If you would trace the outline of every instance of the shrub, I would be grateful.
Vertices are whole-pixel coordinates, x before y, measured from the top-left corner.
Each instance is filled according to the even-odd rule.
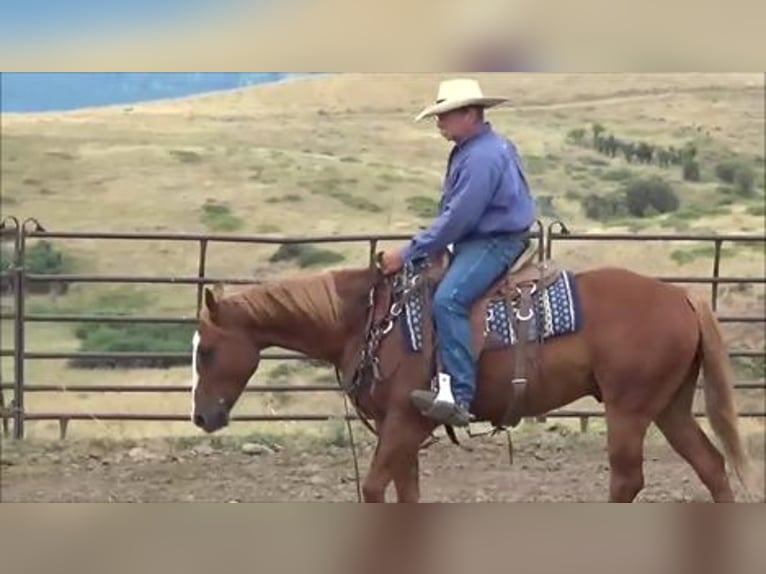
[[[553,202],[553,197],[550,195],[538,195],[537,198],[537,206],[539,210],[541,215],[545,217],[556,217],[557,215]]]
[[[271,197],[266,199],[266,203],[294,203],[303,201],[303,197],[301,195],[293,193],[289,193],[284,195]]]
[[[59,249],[55,248],[51,242],[45,240],[41,240],[26,250],[25,257],[25,267],[27,272],[37,274],[62,274],[65,270],[65,259],[63,254]]]
[[[579,190],[571,189],[565,192],[564,196],[568,199],[573,200],[577,200],[582,198],[582,194]]]
[[[735,185],[740,194],[747,196],[751,195],[754,189],[755,174],[749,166],[743,166],[743,168],[738,171],[735,176]]]
[[[194,151],[179,149],[169,149],[169,154],[177,160],[182,163],[193,164],[200,163],[203,159],[201,155]]]
[[[373,213],[378,213],[383,211],[382,207],[375,203],[363,197],[355,196],[348,192],[335,190],[326,194],[350,207],[361,211],[365,211]]]
[[[0,272],[7,272],[11,270],[13,266],[13,252],[12,248],[7,247],[4,245],[0,245]]]
[[[71,261],[64,253],[47,240],[40,240],[27,248],[25,252],[25,272],[32,274],[56,275],[66,273],[71,266]],[[61,281],[27,281],[26,286],[27,292],[41,294],[53,292],[60,294],[67,293],[69,284]],[[4,247],[0,256],[0,270],[4,272],[11,271],[13,264],[13,249]],[[8,277],[3,279],[0,285],[0,292],[6,293],[12,289],[12,278]]]
[[[438,203],[434,198],[425,196],[414,196],[412,197],[408,197],[406,201],[408,210],[418,217],[428,219],[436,216],[438,212]]]
[[[728,159],[720,162],[716,165],[715,170],[716,176],[722,181],[730,184],[734,183],[736,174],[739,168],[739,162],[735,159]]]
[[[697,182],[700,181],[700,167],[698,162],[692,159],[688,159],[684,161],[682,171],[683,179],[687,181]]]
[[[202,207],[201,221],[208,228],[215,231],[233,231],[239,229],[243,224],[242,219],[231,213],[230,208],[226,205],[209,198]]]
[[[625,187],[625,194],[626,206],[629,214],[638,217],[646,217],[658,213],[666,213],[676,211],[680,205],[678,197],[670,184],[659,177],[651,177],[634,180]]]
[[[754,189],[755,174],[751,166],[740,159],[734,158],[721,161],[717,164],[715,170],[716,176],[722,181],[729,184],[733,184],[737,190],[742,195],[751,195]]]
[[[601,175],[601,179],[605,181],[620,181],[622,182],[630,180],[633,178],[633,173],[630,169],[622,168],[608,170]]]
[[[603,221],[626,216],[627,212],[623,196],[619,194],[603,195],[590,194],[583,199],[583,206],[586,216],[591,219],[599,221]]]
[[[294,261],[301,267],[309,267],[313,266],[334,264],[344,260],[344,256],[340,254],[330,250],[318,248],[311,245],[294,243],[294,244],[282,244],[268,260],[273,263],[284,261]]]
[[[696,258],[695,254],[689,252],[681,249],[676,249],[671,254],[671,259],[675,262],[680,265],[684,265],[688,263],[693,262]]]
[[[12,248],[7,248],[3,245],[0,245],[0,272],[5,273],[9,273],[13,268],[14,261]],[[7,293],[12,289],[13,281],[13,277],[10,276],[0,278],[0,293]]]
[[[99,324],[87,323],[76,327],[75,335],[80,341],[79,352],[169,352],[188,353],[188,356],[173,358],[98,359],[78,358],[70,359],[69,364],[77,368],[166,368],[179,365],[191,364],[191,339],[194,329],[194,325],[136,324],[125,323],[117,324]]]
[[[583,128],[576,128],[569,131],[566,138],[568,142],[572,143],[576,145],[582,145],[585,139],[586,134],[586,130]]]
[[[529,155],[522,159],[522,165],[525,173],[529,175],[538,175],[544,173],[547,167],[545,158],[533,155]]]

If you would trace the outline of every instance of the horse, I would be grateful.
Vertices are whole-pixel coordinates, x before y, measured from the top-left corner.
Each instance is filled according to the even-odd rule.
[[[674,450],[693,468],[715,502],[735,502],[727,471],[727,461],[747,492],[751,492],[751,463],[740,436],[733,394],[733,372],[716,317],[707,301],[683,288],[621,267],[600,267],[574,272],[549,261],[536,261],[533,246],[473,306],[470,316],[478,375],[471,411],[477,422],[492,423],[497,429],[516,425],[522,417],[538,417],[588,395],[604,405],[609,473],[608,502],[633,502],[644,486],[643,445],[648,425],[655,423]],[[435,332],[430,318],[429,297],[449,263],[449,251],[429,257],[417,270],[412,264],[392,276],[385,276],[373,259],[368,266],[327,269],[260,283],[224,295],[222,285],[206,286],[192,345],[192,423],[209,434],[228,426],[231,410],[260,364],[262,350],[272,347],[289,349],[334,366],[341,386],[378,440],[361,487],[364,502],[386,502],[386,490],[393,481],[398,502],[420,501],[419,453],[440,424],[423,413],[412,397],[433,388]],[[723,455],[698,424],[691,409],[699,373],[703,374],[706,415],[723,448]]]

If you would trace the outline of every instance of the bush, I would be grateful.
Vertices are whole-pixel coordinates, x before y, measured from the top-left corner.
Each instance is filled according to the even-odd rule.
[[[301,195],[293,193],[289,193],[282,196],[276,196],[268,198],[265,201],[268,203],[294,203],[303,201],[303,197]]]
[[[539,210],[541,215],[545,217],[557,217],[557,213],[553,201],[554,198],[550,195],[539,195],[537,198],[537,206]]]
[[[630,169],[622,168],[608,170],[601,175],[601,179],[605,181],[617,181],[624,182],[633,179],[633,173]]]
[[[313,266],[334,264],[344,260],[344,256],[333,251],[319,248],[306,244],[283,244],[277,250],[268,260],[273,263],[284,261],[294,261],[301,267],[309,267]]]
[[[682,171],[683,179],[687,181],[697,182],[700,181],[700,167],[698,162],[692,159],[688,159],[684,161]]]
[[[76,327],[75,335],[80,341],[79,352],[169,352],[188,353],[188,356],[173,358],[139,359],[96,359],[76,358],[70,359],[69,364],[77,368],[166,368],[174,366],[191,364],[191,339],[195,327],[191,325],[139,324],[97,324],[87,323]]]
[[[14,260],[13,259],[13,249],[4,245],[0,245],[0,272],[6,272],[10,271],[13,267]]]
[[[25,267],[27,272],[35,274],[62,274],[65,270],[65,262],[63,253],[59,250],[55,248],[50,241],[42,240],[26,250],[25,257]]]
[[[586,133],[585,128],[575,128],[570,130],[567,134],[567,141],[576,145],[582,145],[585,141],[585,137]]]
[[[731,158],[720,162],[716,165],[715,172],[717,177],[723,182],[734,185],[740,194],[745,195],[749,195],[753,192],[755,179],[755,173],[750,165],[739,159]]]
[[[436,216],[438,212],[438,203],[434,198],[425,196],[415,196],[413,197],[408,197],[406,201],[408,210],[418,217],[428,219]]]
[[[728,159],[720,162],[716,165],[715,170],[716,176],[722,181],[730,184],[734,183],[736,174],[739,168],[739,162],[735,159]]]
[[[626,206],[629,214],[638,217],[646,217],[658,213],[666,213],[678,210],[680,203],[677,195],[669,183],[658,177],[651,177],[636,180],[628,184],[625,189]]]
[[[576,128],[569,131],[566,138],[568,142],[572,143],[576,145],[582,145],[584,142],[586,134],[586,130],[583,128]]]
[[[66,273],[71,265],[67,257],[49,241],[41,240],[26,248],[25,254],[25,272],[32,274],[56,275]],[[60,294],[67,293],[69,284],[61,281],[27,281],[26,286],[27,293],[43,294],[53,292]],[[12,248],[3,247],[0,257],[0,271],[9,272],[13,266],[13,252]],[[10,276],[3,279],[0,285],[0,292],[7,293],[12,289],[13,280]]]
[[[591,219],[599,221],[603,221],[626,216],[627,212],[623,196],[619,194],[615,194],[604,196],[602,195],[590,194],[583,199],[583,206],[586,216]]]
[[[193,164],[201,163],[203,158],[200,154],[194,151],[189,150],[177,149],[169,149],[169,154],[177,160],[182,163]]]
[[[740,194],[747,196],[751,195],[754,190],[755,175],[752,169],[748,166],[745,166],[735,174],[735,185]]]
[[[243,224],[243,220],[231,213],[229,207],[214,200],[208,199],[202,207],[201,222],[210,229],[216,231],[233,231],[239,229]]]
[[[6,248],[3,244],[0,248],[0,272],[5,273],[9,273],[13,268],[14,261],[12,249]],[[4,294],[8,292],[12,289],[13,281],[13,277],[11,276],[0,278],[0,293]]]
[[[530,175],[538,175],[544,173],[546,170],[547,166],[545,158],[533,155],[523,157],[522,162],[522,166],[525,174]]]
[[[343,203],[347,206],[361,211],[365,211],[373,213],[379,213],[383,211],[382,207],[375,203],[363,197],[355,196],[348,192],[335,190],[337,191],[328,192],[327,195]]]

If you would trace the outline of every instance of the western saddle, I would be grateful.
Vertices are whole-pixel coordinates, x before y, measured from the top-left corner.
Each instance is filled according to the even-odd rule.
[[[528,381],[527,372],[528,355],[527,348],[530,324],[535,319],[534,308],[534,296],[538,291],[542,292],[559,278],[561,270],[553,261],[535,261],[539,256],[539,246],[531,242],[529,246],[509,269],[507,273],[490,288],[489,295],[494,298],[502,297],[516,303],[516,309],[513,315],[512,322],[516,338],[514,357],[514,375],[512,379],[513,395],[509,401],[504,415],[498,427],[509,425],[513,427],[517,426],[522,417],[525,405],[526,391]]]
[[[558,279],[562,271],[558,265],[550,260],[538,262],[540,245],[530,241],[526,249],[500,278],[487,289],[482,299],[487,300],[504,299],[512,304],[512,324],[516,339],[514,347],[514,372],[512,380],[512,393],[502,419],[494,422],[496,428],[501,429],[506,426],[516,427],[524,414],[527,382],[528,344],[530,322],[535,319],[534,306],[534,295],[543,291]],[[450,253],[446,251],[442,256],[432,260],[422,273],[426,284],[430,284],[432,289],[440,281],[448,266]],[[377,324],[388,314],[394,294],[390,287],[382,292],[375,290],[372,319]]]
[[[528,340],[531,321],[535,319],[534,308],[534,295],[543,291],[558,279],[562,270],[556,263],[550,260],[538,262],[540,245],[530,241],[526,249],[501,277],[487,289],[484,299],[504,299],[511,302],[514,309],[511,320],[516,339],[514,347],[514,374],[512,379],[513,393],[509,401],[503,418],[497,426],[499,428],[509,425],[513,427],[517,426],[523,416],[528,378]],[[447,268],[446,257],[434,266],[436,270],[425,270],[431,281],[437,283]]]

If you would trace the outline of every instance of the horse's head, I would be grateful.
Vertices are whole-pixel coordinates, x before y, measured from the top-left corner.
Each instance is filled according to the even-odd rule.
[[[230,412],[259,365],[261,350],[235,306],[221,298],[220,290],[206,288],[204,292],[205,307],[202,312],[193,340],[192,374],[193,380],[191,418],[195,425],[210,433],[228,425]]]

